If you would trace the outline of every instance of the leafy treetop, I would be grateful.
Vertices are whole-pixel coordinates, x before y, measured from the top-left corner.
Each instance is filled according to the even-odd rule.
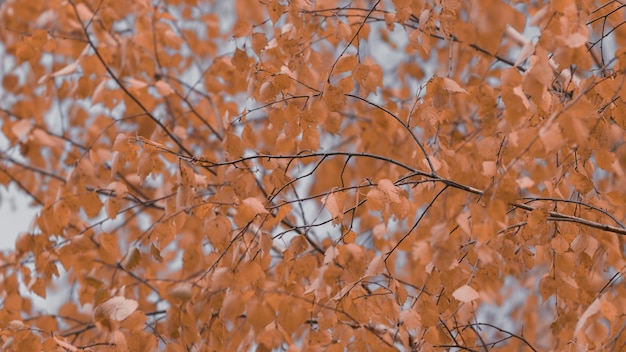
[[[618,284],[626,264],[623,248],[626,177],[624,55],[626,46],[625,5],[618,0],[596,1],[399,0],[385,1],[272,0],[194,1],[51,0],[47,1],[4,1],[0,6],[2,51],[0,113],[5,141],[0,157],[0,184],[14,184],[39,210],[28,231],[19,235],[14,250],[0,254],[0,342],[4,351],[89,349],[94,351],[349,350],[621,350],[625,344],[626,288]],[[58,309],[35,307],[28,291],[44,299],[56,289],[63,298]],[[480,313],[488,306],[503,306],[508,324]],[[515,304],[516,290],[526,298]]]

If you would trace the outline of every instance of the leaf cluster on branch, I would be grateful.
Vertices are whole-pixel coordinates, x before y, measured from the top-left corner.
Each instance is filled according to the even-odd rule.
[[[16,186],[38,211],[29,229],[18,236],[13,250],[0,252],[0,346],[6,351],[221,351],[257,349],[261,351],[580,350],[622,350],[626,344],[626,288],[619,284],[626,265],[624,250],[626,192],[625,89],[626,3],[618,0],[596,1],[404,0],[317,0],[154,1],[86,0],[8,1],[0,3],[0,49],[2,53],[0,184]],[[496,307],[502,314],[497,318],[485,313]],[[33,295],[51,304],[41,308]]]

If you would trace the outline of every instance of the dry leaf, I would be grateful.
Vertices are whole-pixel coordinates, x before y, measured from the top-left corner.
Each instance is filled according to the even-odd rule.
[[[268,212],[263,205],[257,198],[251,197],[250,198],[243,199],[242,204],[250,209],[255,215],[268,213]]]
[[[343,206],[345,198],[345,193],[341,192],[334,192],[323,198],[322,197],[322,202],[325,207],[330,213],[333,220],[334,225],[340,224],[343,220],[344,215],[343,210]]]
[[[458,300],[465,303],[473,301],[479,298],[479,296],[478,292],[471,287],[467,285],[463,285],[455,290],[453,293],[453,297]]]
[[[380,254],[382,255],[378,255],[371,260],[367,268],[367,270],[364,276],[365,277],[373,277],[378,275],[382,273],[385,269],[385,262],[384,255]]]
[[[118,321],[122,321],[128,317],[137,309],[138,305],[137,301],[120,296],[117,296],[110,299],[99,305],[95,310],[103,314],[112,320]]]
[[[468,93],[465,89],[461,88],[461,86],[455,81],[449,78],[445,77],[443,79],[443,86],[446,91],[453,93]]]

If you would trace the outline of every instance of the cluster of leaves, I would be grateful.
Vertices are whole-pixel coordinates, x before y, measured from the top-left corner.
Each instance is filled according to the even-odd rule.
[[[466,350],[623,349],[626,342],[626,288],[618,283],[626,266],[623,250],[626,152],[626,114],[623,61],[626,45],[625,6],[619,1],[517,1],[317,0],[157,1],[90,0],[8,1],[0,4],[0,37],[4,53],[0,109],[2,133],[8,142],[0,155],[0,185],[14,184],[40,209],[29,232],[19,235],[13,251],[0,254],[0,343],[4,350],[192,351],[201,350],[417,350],[456,348]],[[505,305],[513,297],[507,279],[527,294],[522,304],[510,308],[508,328],[480,318],[481,305]],[[35,307],[27,291],[44,298],[55,289],[66,293],[58,311]]]

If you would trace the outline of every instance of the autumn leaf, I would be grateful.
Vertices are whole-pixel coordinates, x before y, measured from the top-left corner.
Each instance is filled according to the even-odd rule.
[[[28,43],[20,43],[18,45],[15,53],[18,58],[23,61],[27,61],[32,59],[35,57],[36,53],[35,49]]]
[[[345,193],[334,192],[325,197],[321,199],[324,206],[330,213],[333,220],[334,225],[340,224],[343,220],[344,215],[343,212],[343,204],[345,200]]]
[[[385,267],[385,261],[383,255],[378,255],[370,262],[367,268],[367,270],[364,277],[372,277],[380,274],[384,271]]]
[[[339,73],[346,72],[352,70],[357,63],[357,59],[356,56],[352,55],[342,56],[338,61],[335,67],[335,73]]]
[[[336,27],[335,32],[334,34],[337,39],[342,40],[349,40],[352,34],[352,31],[349,25],[343,22],[339,22]]]
[[[463,285],[456,289],[453,293],[453,297],[458,300],[465,303],[473,301],[479,298],[479,295],[477,291],[468,285]]]
[[[190,284],[186,284],[182,283],[184,284],[178,284],[172,287],[168,292],[170,296],[177,300],[182,301],[187,301],[192,295],[192,288]]]
[[[268,213],[268,212],[263,205],[257,198],[254,198],[250,197],[252,198],[247,198],[242,201],[242,205],[247,208],[255,215]]]
[[[155,86],[158,92],[163,96],[168,96],[174,93],[175,92],[172,88],[168,83],[161,80],[158,80],[155,84]]]
[[[139,265],[141,261],[141,254],[138,248],[133,248],[127,255],[124,262],[124,266],[127,270],[131,270]]]
[[[357,233],[351,230],[350,230],[342,236],[343,241],[347,244],[351,243],[355,243],[354,242],[358,236]]]
[[[443,80],[443,86],[446,91],[453,93],[468,93],[465,89],[461,88],[461,87],[457,82],[452,79],[444,77]]]
[[[107,317],[112,320],[118,321],[122,321],[128,317],[137,309],[138,305],[137,301],[120,296],[116,296],[108,300],[96,307],[94,314],[97,315],[103,315]]]

